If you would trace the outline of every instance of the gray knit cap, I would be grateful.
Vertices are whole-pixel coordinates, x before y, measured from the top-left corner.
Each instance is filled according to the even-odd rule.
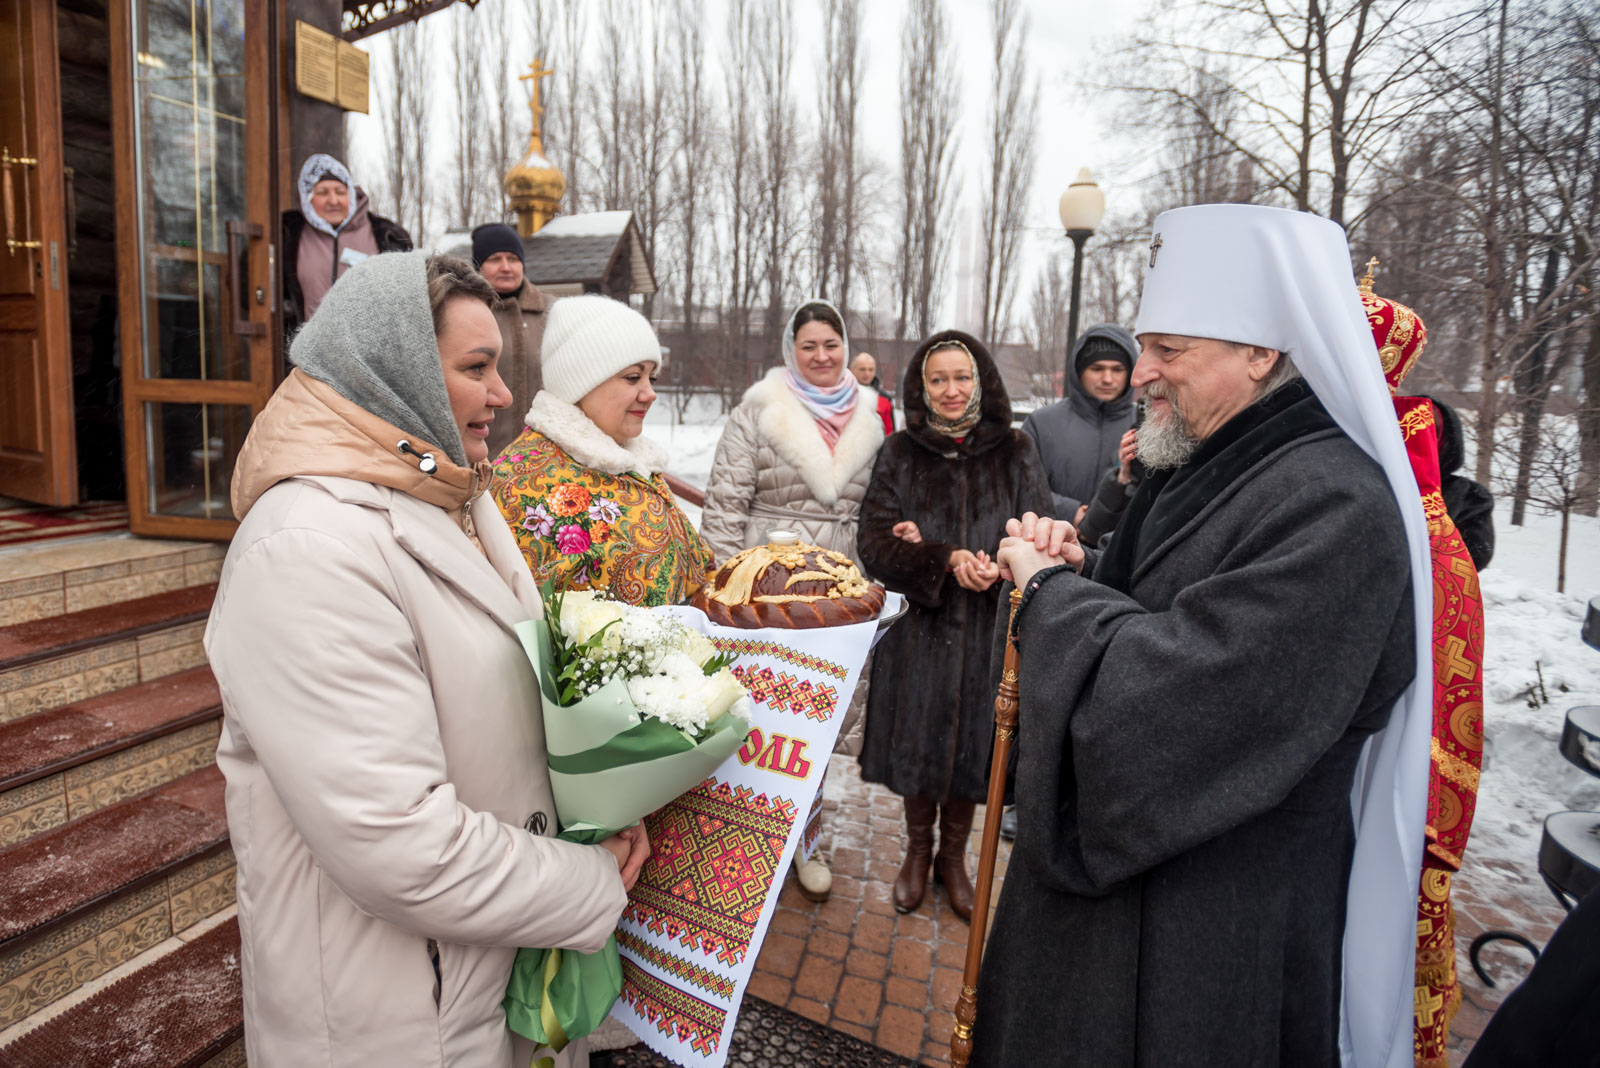
[[[426,265],[432,254],[425,250],[372,256],[350,268],[334,283],[317,310],[293,338],[290,355],[295,365],[365,410],[446,453],[458,466],[469,466],[453,415],[443,376],[429,298]]]

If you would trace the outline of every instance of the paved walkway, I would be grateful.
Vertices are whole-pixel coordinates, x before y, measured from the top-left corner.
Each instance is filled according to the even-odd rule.
[[[834,883],[831,900],[818,906],[802,897],[791,874],[787,879],[748,990],[757,996],[903,1056],[935,1065],[947,1064],[953,1007],[959,994],[969,929],[950,909],[943,888],[930,883],[928,898],[915,914],[897,915],[890,894],[905,848],[903,810],[899,797],[881,786],[863,783],[855,759],[833,757],[824,800],[824,845],[831,830]],[[1485,879],[1474,879],[1469,848],[1467,869],[1456,879],[1457,951],[1464,1001],[1454,1023],[1450,1064],[1459,1065],[1497,1006],[1531,966],[1526,952],[1506,942],[1485,950],[1483,960],[1498,984],[1491,990],[1472,972],[1466,952],[1472,938],[1485,929],[1515,929],[1543,946],[1564,914],[1548,894],[1510,902],[1491,900]],[[985,811],[981,805],[968,847],[969,869],[976,877],[976,860]],[[1011,847],[1002,839],[995,896],[996,901]]]
[[[1515,944],[1502,941],[1489,944],[1480,955],[1480,960],[1496,983],[1492,989],[1482,982],[1471,967],[1467,951],[1473,939],[1486,930],[1511,930],[1526,936],[1542,949],[1566,914],[1541,882],[1530,898],[1510,899],[1492,896],[1491,889],[1497,889],[1474,864],[1469,839],[1463,871],[1453,881],[1452,902],[1457,924],[1456,939],[1458,972],[1463,992],[1462,1005],[1452,1023],[1451,1066],[1460,1064],[1504,998],[1528,972],[1532,963],[1529,953]],[[1532,855],[1539,839],[1536,825],[1530,841],[1530,869],[1535,865]]]
[[[824,798],[823,844],[831,831],[834,880],[831,900],[818,906],[802,896],[791,874],[786,881],[748,992],[898,1054],[930,1064],[947,1064],[954,1005],[959,995],[969,927],[950,910],[943,888],[930,883],[928,896],[917,913],[898,915],[890,891],[903,857],[905,833],[901,799],[886,788],[862,782],[855,759],[833,757]],[[968,868],[974,877],[985,808],[980,805],[968,848]],[[1002,842],[998,870],[1002,875],[1010,844]]]

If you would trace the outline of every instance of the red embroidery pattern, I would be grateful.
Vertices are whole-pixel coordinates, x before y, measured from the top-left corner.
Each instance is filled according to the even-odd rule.
[[[726,1000],[731,1000],[736,988],[732,979],[670,953],[646,941],[634,933],[618,929],[616,936],[619,948],[625,953],[644,961],[659,970]]]
[[[820,833],[822,809],[822,792],[819,788],[802,833],[802,839],[799,848],[801,854],[808,857],[814,848]]]
[[[779,875],[779,861],[796,817],[794,802],[709,779],[646,819],[652,850],[622,917],[694,950],[713,955],[723,964],[736,965],[745,958],[764,904]]]
[[[650,1021],[661,1033],[673,1036],[701,1054],[709,1056],[718,1049],[726,1012],[655,977],[624,957],[621,961],[624,979],[621,997],[641,1016]]]
[[[844,681],[849,673],[843,666],[819,657],[770,641],[737,638],[713,637],[712,640],[721,652],[730,652],[738,656],[758,656],[782,661],[810,671],[815,671]]]
[[[732,668],[732,672],[749,691],[752,701],[803,715],[820,723],[827,722],[838,708],[837,690],[829,686],[815,686],[810,679],[799,681],[787,673],[776,673],[770,668],[749,669],[741,665]]]

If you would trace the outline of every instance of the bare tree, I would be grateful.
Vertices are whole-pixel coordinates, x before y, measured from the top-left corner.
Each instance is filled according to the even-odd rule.
[[[1600,170],[1600,86],[1595,16],[1575,4],[1532,4],[1513,10],[1507,0],[1488,0],[1471,13],[1470,29],[1443,43],[1426,42],[1421,48],[1436,94],[1414,120],[1415,131],[1449,147],[1408,179],[1426,193],[1424,232],[1455,222],[1436,242],[1453,244],[1441,257],[1458,276],[1454,291],[1441,294],[1445,321],[1458,326],[1460,341],[1478,346],[1476,435],[1490,446],[1478,450],[1475,473],[1480,482],[1491,478],[1495,429],[1501,425],[1502,383],[1509,376],[1526,441],[1538,418],[1528,419],[1528,405],[1541,409],[1555,378],[1546,366],[1550,353],[1575,358],[1581,342],[1551,333],[1588,327],[1577,315],[1595,313],[1588,283],[1595,268],[1600,205],[1595,173]],[[1466,292],[1476,296],[1475,322],[1456,307]],[[1484,55],[1490,56],[1490,78],[1481,77]],[[1552,272],[1554,250],[1560,250],[1561,266]]]
[[[455,98],[456,136],[454,150],[454,219],[457,226],[466,227],[474,224],[478,217],[478,198],[487,161],[481,149],[485,143],[483,115],[480,103],[486,96],[482,75],[482,61],[488,44],[483,26],[487,15],[461,5],[454,9],[451,40],[452,75],[456,89]]]
[[[1038,93],[1036,82],[1028,74],[1025,49],[1029,20],[1020,10],[1020,0],[990,0],[994,30],[991,110],[989,118],[989,178],[982,209],[984,279],[982,290],[981,318],[986,339],[998,345],[1010,320],[1013,276],[1023,234],[1028,196],[1034,179],[1035,157],[1034,151]]]
[[[428,172],[429,92],[430,66],[425,24],[411,21],[391,31],[384,67],[387,104],[382,110],[381,126],[386,142],[388,191],[400,220],[421,241],[427,229],[431,189]]]
[[[1558,555],[1557,592],[1564,592],[1571,517],[1581,503],[1581,445],[1574,422],[1567,418],[1542,417],[1534,420],[1532,427],[1535,446],[1527,473],[1526,498],[1547,513],[1560,515],[1561,527]],[[1520,443],[1515,445],[1509,440],[1503,439],[1496,444],[1502,459],[1501,470],[1520,468]],[[1498,480],[1497,489],[1501,494],[1515,490],[1515,483],[1523,478],[1519,470],[1518,477]]]
[[[626,148],[634,181],[631,204],[639,223],[645,255],[658,262],[659,237],[672,205],[665,184],[675,155],[668,115],[673,104],[670,77],[668,18],[684,19],[675,0],[651,3],[641,48],[636,52],[638,71],[628,109],[632,119],[626,124]],[[645,315],[653,314],[654,294],[643,297]]]
[[[639,14],[635,0],[605,0],[602,8],[600,35],[604,54],[611,59],[602,65],[596,82],[598,89],[591,98],[595,111],[593,118],[600,133],[598,156],[601,208],[608,211],[633,209],[632,194],[635,188],[635,178],[626,146],[633,116],[634,90],[630,77],[638,54],[637,33]]]
[[[861,42],[862,0],[826,0],[824,15],[824,57],[818,88],[818,186],[814,292],[833,300],[848,323],[856,248],[863,211],[860,202],[862,161],[857,142],[861,87],[864,74],[865,50]]]
[[[589,72],[583,61],[583,44],[588,28],[588,5],[577,0],[566,0],[561,9],[559,40],[559,54],[564,67],[553,80],[559,80],[559,106],[552,107],[550,113],[557,133],[546,143],[559,145],[560,166],[567,181],[566,212],[575,214],[584,210],[589,164],[586,150],[588,138],[584,104],[590,83]]]
[[[504,188],[504,179],[522,145],[518,142],[511,104],[511,89],[515,76],[512,61],[513,29],[512,10],[506,0],[500,0],[498,9],[487,9],[487,3],[481,3],[474,13],[475,17],[486,22],[484,49],[479,60],[484,66],[484,76],[479,83],[484,96],[476,105],[484,141],[483,154],[486,158],[479,199],[485,213],[498,220],[505,220],[510,214],[509,200]]]
[[[1061,370],[1067,335],[1068,287],[1062,256],[1058,252],[1040,267],[1030,300],[1031,321],[1030,338],[1034,357],[1028,371],[1032,395],[1043,402],[1056,396],[1055,377]]]
[[[674,47],[677,74],[676,97],[673,111],[675,159],[672,174],[679,201],[675,219],[683,322],[683,353],[674,355],[671,377],[679,387],[674,399],[680,419],[686,414],[693,382],[701,360],[698,341],[699,302],[703,295],[699,285],[700,253],[712,223],[710,212],[715,164],[712,105],[705,75],[702,7],[692,0],[673,0]]]
[[[727,128],[723,191],[726,221],[719,237],[726,242],[726,251],[717,254],[728,267],[723,287],[721,313],[724,354],[719,363],[719,380],[725,410],[731,408],[748,383],[750,317],[754,301],[757,255],[756,212],[751,209],[758,190],[756,130],[758,119],[754,107],[751,0],[729,0],[725,32],[724,79]]]
[[[1206,0],[1188,6],[1167,0],[1153,8],[1122,50],[1119,68],[1133,74],[1109,84],[1151,107],[1151,125],[1161,126],[1169,109],[1177,107],[1251,162],[1254,181],[1300,210],[1316,211],[1350,228],[1360,224],[1360,213],[1350,211],[1350,191],[1390,147],[1415,103],[1407,91],[1423,67],[1421,51],[1414,45],[1420,31],[1438,38],[1455,32],[1449,15],[1428,20],[1427,0]],[[1222,94],[1205,91],[1218,82],[1227,87]],[[1195,71],[1206,71],[1208,79],[1193,78]]]
[[[795,178],[797,120],[790,86],[794,51],[792,0],[763,0],[755,24],[751,57],[757,70],[758,108],[761,121],[756,133],[759,147],[761,232],[765,250],[763,270],[767,301],[763,317],[763,331],[767,354],[776,352],[785,319],[785,298],[789,280],[795,275],[792,251],[794,216],[791,194]]]
[[[1082,300],[1083,322],[1090,324],[1105,322],[1121,324],[1131,329],[1137,313],[1144,263],[1147,258],[1150,235],[1150,220],[1143,215],[1134,216],[1115,214],[1107,217],[1096,232],[1093,254],[1086,257]],[[1063,352],[1056,352],[1058,366],[1062,364]]]
[[[955,127],[960,91],[957,63],[942,0],[910,0],[902,34],[902,150],[900,274],[898,279],[896,337],[904,340],[910,330],[923,337],[931,331],[949,260],[949,209],[957,190],[957,174],[952,164],[957,138]]]

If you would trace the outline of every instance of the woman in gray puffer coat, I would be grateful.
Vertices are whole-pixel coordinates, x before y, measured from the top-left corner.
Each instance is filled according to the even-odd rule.
[[[878,451],[885,439],[875,391],[859,384],[848,368],[848,340],[838,309],[824,300],[811,300],[797,309],[785,330],[782,353],[785,367],[775,368],[747,391],[741,404],[733,411],[716,451],[702,513],[701,534],[719,564],[747,548],[764,542],[772,529],[796,530],[802,542],[835,551],[858,561],[856,538],[860,509]],[[865,706],[868,673],[864,670],[840,730],[836,752],[859,753],[859,726]],[[826,900],[832,877],[818,850],[797,869],[801,889],[811,900]]]

